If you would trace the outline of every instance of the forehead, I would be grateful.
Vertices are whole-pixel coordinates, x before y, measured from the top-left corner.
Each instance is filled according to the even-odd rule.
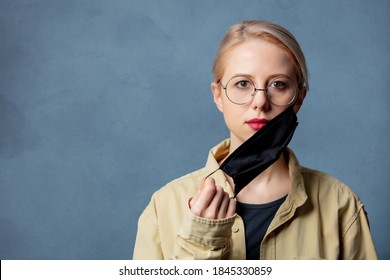
[[[251,41],[245,42],[231,49],[224,58],[225,59],[224,63],[225,67],[223,76],[224,78],[231,77],[234,75],[241,74],[249,75],[261,79],[266,78],[272,75],[284,75],[292,78],[296,73],[293,60],[287,51],[272,43],[262,40],[253,40]]]

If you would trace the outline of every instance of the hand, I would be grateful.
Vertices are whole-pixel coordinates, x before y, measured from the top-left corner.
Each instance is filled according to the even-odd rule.
[[[201,187],[196,194],[189,203],[190,208],[192,213],[197,216],[208,219],[222,219],[231,217],[235,214],[236,208],[236,202],[234,198],[230,198],[227,192],[226,192],[220,187],[215,186],[215,181],[211,178],[206,178],[202,183]]]

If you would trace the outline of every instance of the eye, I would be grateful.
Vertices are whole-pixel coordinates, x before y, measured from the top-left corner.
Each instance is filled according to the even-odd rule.
[[[247,89],[251,87],[251,83],[249,81],[245,80],[241,80],[235,83],[235,87],[237,87],[239,89]]]
[[[285,90],[288,86],[288,84],[286,82],[278,80],[276,80],[271,82],[270,87],[272,87],[279,90]]]

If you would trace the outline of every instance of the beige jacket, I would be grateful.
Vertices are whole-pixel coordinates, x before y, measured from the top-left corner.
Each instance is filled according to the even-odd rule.
[[[292,187],[286,199],[277,212],[267,231],[260,248],[260,259],[376,259],[377,257],[371,236],[367,217],[361,201],[347,186],[327,174],[301,167],[292,151],[288,149],[289,159],[289,170],[292,181]],[[194,216],[188,208],[188,201],[195,194],[204,178],[212,172],[219,168],[218,162],[228,155],[230,141],[226,140],[210,151],[206,166],[199,170],[173,181],[154,193],[149,204],[139,218],[138,227],[133,259],[245,259],[245,238],[243,220],[237,215],[231,218],[216,220],[210,220]],[[232,190],[223,172],[220,170],[212,175],[217,185],[221,186],[233,197]]]

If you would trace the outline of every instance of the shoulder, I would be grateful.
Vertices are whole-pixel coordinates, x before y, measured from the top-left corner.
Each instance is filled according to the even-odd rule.
[[[301,173],[305,181],[305,183],[309,183],[310,187],[316,187],[323,188],[329,191],[333,189],[346,194],[347,195],[349,195],[356,196],[352,189],[344,183],[335,177],[327,173],[317,170],[312,169],[305,167],[301,167]]]
[[[351,188],[342,182],[338,179],[324,172],[305,167],[299,164],[299,162],[293,151],[288,150],[289,154],[289,166],[294,185],[296,185],[301,189],[303,188],[307,195],[313,199],[320,199],[320,201],[335,201],[341,204],[345,203],[348,201],[356,201],[357,204],[361,204],[360,200],[357,195],[353,192]]]
[[[175,199],[190,198],[195,194],[199,187],[202,181],[207,174],[206,173],[205,168],[202,168],[193,172],[192,172],[173,180],[157,190],[154,194],[155,199],[166,201],[168,199]]]
[[[349,209],[348,211],[357,212],[362,208],[363,208],[363,204],[360,199],[354,191],[348,186],[342,182],[338,179],[324,172],[307,168],[302,166],[301,172],[304,182],[305,188],[307,195],[312,199],[318,200],[320,205],[327,207],[331,207],[334,209],[338,209],[339,212]]]

